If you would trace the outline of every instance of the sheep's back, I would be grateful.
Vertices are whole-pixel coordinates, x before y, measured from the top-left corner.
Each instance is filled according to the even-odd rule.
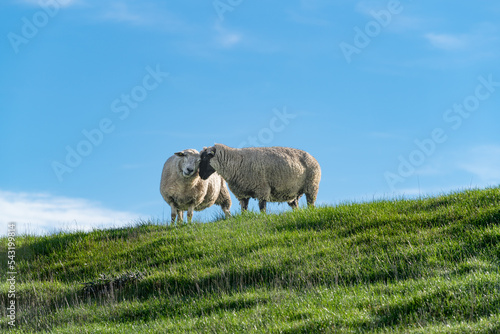
[[[257,198],[262,197],[264,193],[270,191],[269,197],[263,199],[277,202],[294,200],[298,195],[303,193],[312,175],[314,175],[319,168],[319,164],[309,153],[297,149],[282,147],[271,147],[267,148],[248,148],[241,151],[244,156],[248,168],[244,168],[244,174],[241,179],[227,184],[234,193],[243,197],[252,197]]]

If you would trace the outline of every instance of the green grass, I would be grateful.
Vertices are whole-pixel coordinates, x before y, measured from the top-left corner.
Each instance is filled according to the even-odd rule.
[[[489,188],[415,200],[405,199],[322,207],[270,215],[247,213],[211,223],[185,225],[174,227],[145,222],[132,227],[83,233],[60,233],[48,236],[18,236],[16,249],[17,273],[17,315],[15,332],[94,333],[245,333],[485,333],[500,333],[500,188]],[[6,316],[9,286],[6,282],[6,239],[1,239],[0,330],[9,328]]]

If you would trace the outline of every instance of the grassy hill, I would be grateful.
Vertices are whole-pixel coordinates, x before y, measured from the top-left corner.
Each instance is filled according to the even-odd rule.
[[[16,239],[16,293],[17,297],[16,332],[95,333],[170,333],[182,332],[221,333],[269,332],[278,333],[363,333],[500,333],[500,187],[416,200],[398,200],[305,209],[274,215],[248,213],[212,223],[183,225],[179,227],[163,226],[145,222],[132,227],[83,233],[61,233],[45,237],[21,236]],[[6,310],[8,303],[6,237],[1,240],[0,331],[9,328]]]

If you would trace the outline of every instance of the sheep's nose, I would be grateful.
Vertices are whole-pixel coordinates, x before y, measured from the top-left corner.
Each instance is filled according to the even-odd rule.
[[[191,174],[194,170],[195,169],[189,168],[186,169],[189,174]]]

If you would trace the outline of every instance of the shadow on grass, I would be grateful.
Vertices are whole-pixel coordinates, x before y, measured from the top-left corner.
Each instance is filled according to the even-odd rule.
[[[408,325],[418,322],[422,324],[431,319],[434,321],[443,322],[456,318],[477,321],[485,317],[489,317],[500,309],[500,285],[481,284],[478,283],[465,285],[458,288],[452,288],[444,287],[438,291],[431,293],[423,293],[414,298],[401,303],[381,307],[377,310],[373,312],[376,320],[375,324],[378,327],[400,325]]]
[[[371,316],[353,321],[336,320],[325,318],[320,320],[314,319],[301,323],[294,327],[282,332],[291,334],[308,333],[366,332],[377,331],[381,329],[388,329],[392,332],[406,332],[417,323],[424,334],[427,324],[435,327],[437,322],[442,324],[443,329],[447,328],[442,332],[456,332],[499,333],[500,324],[493,321],[489,327],[483,326],[484,330],[473,331],[474,324],[496,316],[500,307],[500,287],[498,283],[477,281],[454,288],[443,286],[437,291],[416,293],[414,298],[406,298],[402,301],[386,305],[360,305],[359,307],[368,311]],[[462,325],[468,329],[451,331],[449,325],[457,319],[467,319]]]
[[[240,296],[231,300],[222,300],[218,296],[214,295],[208,302],[200,296],[189,298],[178,298],[158,299],[158,302],[150,304],[147,308],[132,308],[124,310],[119,315],[119,321],[137,322],[139,319],[146,322],[163,317],[175,317],[180,316],[201,317],[224,312],[237,312],[246,309],[251,309],[260,305],[264,305],[269,302],[267,298],[258,297],[248,298]]]

